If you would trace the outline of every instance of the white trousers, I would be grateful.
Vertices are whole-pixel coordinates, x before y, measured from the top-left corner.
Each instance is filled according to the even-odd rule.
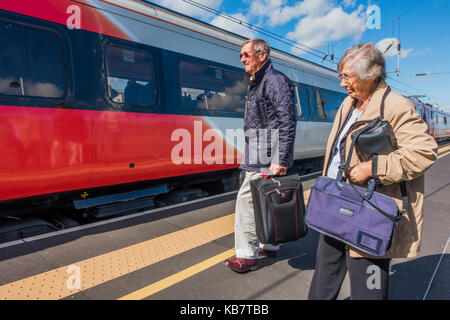
[[[260,244],[257,238],[256,231],[250,183],[251,180],[258,179],[262,177],[261,173],[256,172],[246,171],[245,178],[237,196],[235,214],[235,245],[236,257],[248,259],[258,259],[258,249],[259,247],[270,250],[278,250],[279,246],[268,244]]]

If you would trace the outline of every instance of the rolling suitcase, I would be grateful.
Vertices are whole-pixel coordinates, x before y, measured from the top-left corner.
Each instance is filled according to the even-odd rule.
[[[264,178],[250,181],[253,202],[257,236],[259,241],[266,244],[278,244],[296,240],[306,235],[307,231],[307,227],[305,221],[305,208],[303,196],[302,184],[299,175],[295,174],[287,176],[269,178],[263,174]]]

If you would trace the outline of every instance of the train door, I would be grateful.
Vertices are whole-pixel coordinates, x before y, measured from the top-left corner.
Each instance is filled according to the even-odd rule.
[[[159,52],[153,48],[122,40],[109,38],[102,45],[104,70],[103,74],[104,92],[105,97],[111,107],[95,114],[93,118],[93,146],[96,159],[93,169],[93,186],[111,185],[142,180],[157,179],[165,173],[162,155],[166,142],[161,137],[166,131],[166,122],[159,89],[160,69],[158,65],[160,60]]]
[[[89,183],[90,175],[87,169],[90,159],[89,139],[90,135],[90,124],[82,111],[73,109],[70,101],[73,93],[71,48],[66,33],[67,29],[63,26],[42,20],[32,19],[16,15],[10,16],[3,12],[0,16],[0,150],[2,157],[0,168],[2,179],[0,186],[1,199],[18,198],[52,193],[84,187]]]

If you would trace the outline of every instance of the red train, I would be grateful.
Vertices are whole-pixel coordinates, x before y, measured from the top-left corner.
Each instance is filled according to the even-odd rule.
[[[240,131],[243,127],[243,117],[248,77],[242,68],[239,57],[240,47],[245,38],[142,0],[17,0],[0,2],[0,168],[0,242],[7,241],[71,225],[76,222],[62,219],[58,222],[26,217],[28,213],[48,212],[48,208],[75,208],[71,220],[77,220],[80,213],[96,217],[165,205],[204,196],[204,189],[213,194],[234,189],[238,182],[238,167],[242,154]],[[276,68],[286,74],[294,84],[298,125],[294,157],[300,174],[319,170],[336,111],[346,96],[335,71],[273,48],[271,58]],[[449,138],[448,115],[415,101],[418,110],[430,126],[430,132],[438,139]]]
[[[239,57],[240,47],[245,38],[141,0],[19,0],[0,2],[0,184],[0,217],[11,216],[17,217],[61,206],[93,211],[94,217],[131,211],[129,200],[141,199],[142,209],[202,196],[206,188],[211,195],[235,188],[243,148],[238,141],[245,141],[234,134],[228,136],[228,130],[238,135],[242,127],[248,77],[243,70]],[[276,68],[287,74],[294,83],[297,108],[298,132],[295,149],[297,163],[307,160],[306,172],[314,170],[309,159],[316,159],[314,166],[319,166],[318,160],[324,153],[326,140],[336,111],[345,96],[335,71],[275,49],[271,56]],[[176,194],[168,191],[179,188]],[[189,190],[182,188],[186,185],[192,186]]]

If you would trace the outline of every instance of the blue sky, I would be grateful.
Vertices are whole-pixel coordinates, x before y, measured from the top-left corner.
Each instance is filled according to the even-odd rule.
[[[355,0],[192,0],[270,32],[297,42],[295,47],[211,13],[183,0],[149,0],[156,3],[250,38],[255,37],[266,39],[272,47],[297,55],[320,64],[323,54],[334,52],[334,69],[346,48],[355,44],[368,41],[376,42],[381,51],[385,51],[390,44],[390,48],[385,54],[388,71],[396,71],[398,66],[398,56],[397,43],[400,38],[402,48],[399,65],[400,77],[394,72],[389,74],[388,82],[393,89],[405,95],[425,95],[422,101],[436,104],[450,113],[450,17],[450,0],[367,0],[363,1]],[[322,64],[331,68],[331,62],[328,57]],[[308,53],[297,48],[303,48],[312,53]],[[418,77],[419,73],[428,75]],[[368,8],[374,9],[368,12]]]

